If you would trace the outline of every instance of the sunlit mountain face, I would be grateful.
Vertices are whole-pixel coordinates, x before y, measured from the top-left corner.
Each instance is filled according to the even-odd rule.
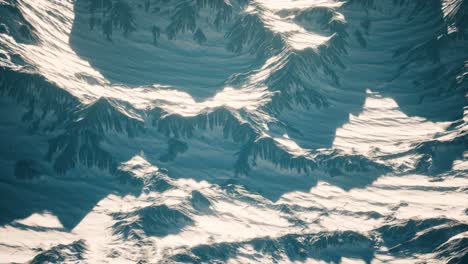
[[[454,263],[468,263],[468,0],[0,0],[0,263]]]

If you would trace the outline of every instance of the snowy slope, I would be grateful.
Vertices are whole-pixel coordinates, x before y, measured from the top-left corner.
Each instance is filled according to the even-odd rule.
[[[464,263],[468,257],[467,97],[468,49],[468,1],[460,0],[274,0],[0,0],[0,194],[0,263],[417,263]]]

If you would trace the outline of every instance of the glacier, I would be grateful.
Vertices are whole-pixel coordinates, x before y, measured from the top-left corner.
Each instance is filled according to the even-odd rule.
[[[466,263],[468,259],[468,81],[468,0],[0,0],[0,263]]]

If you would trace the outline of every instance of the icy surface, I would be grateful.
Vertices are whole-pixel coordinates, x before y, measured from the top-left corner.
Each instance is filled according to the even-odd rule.
[[[0,0],[0,263],[454,263],[468,262],[468,107],[466,102],[468,87],[468,1],[462,0],[267,0]]]

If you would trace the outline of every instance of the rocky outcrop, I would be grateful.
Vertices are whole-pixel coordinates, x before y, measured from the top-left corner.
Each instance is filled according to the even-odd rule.
[[[6,0],[0,2],[0,34],[4,34],[12,36],[16,42],[20,43],[24,43],[33,44],[38,42],[38,38],[37,33],[33,26],[26,20],[22,13],[17,0]]]
[[[86,244],[84,240],[78,240],[68,244],[60,244],[42,252],[33,258],[29,263],[31,264],[54,263],[62,263],[67,262],[69,263],[74,262],[78,263],[84,260],[84,255],[86,251]]]
[[[262,238],[258,238],[248,241],[219,243],[207,245],[199,245],[189,249],[187,253],[180,253],[170,257],[172,260],[184,263],[210,263],[225,262],[232,258],[235,258],[241,254],[251,261],[258,261],[262,258],[270,258],[277,261],[304,261],[309,258],[320,259],[330,261],[343,257],[364,256],[364,261],[369,261],[373,255],[373,244],[375,243],[365,236],[355,232],[346,231],[344,232],[325,232],[313,234],[290,234],[275,238],[268,237]],[[239,252],[246,247],[250,247],[260,254],[247,254]]]
[[[153,236],[162,237],[179,232],[188,225],[192,224],[193,220],[183,213],[176,209],[172,209],[165,205],[155,205],[153,206],[144,207],[128,213],[117,213],[113,214],[114,219],[118,221],[112,227],[115,235],[119,235],[126,239],[138,239],[144,236]]]

